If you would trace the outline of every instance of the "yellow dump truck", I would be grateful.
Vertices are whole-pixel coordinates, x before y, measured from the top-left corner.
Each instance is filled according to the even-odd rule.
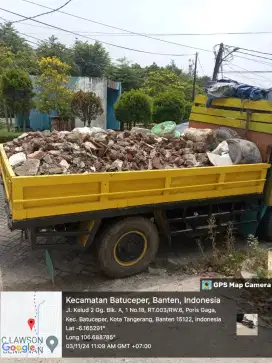
[[[15,176],[2,145],[0,145],[0,157],[2,181],[5,193],[8,225],[11,230],[19,229],[25,231],[33,247],[40,248],[52,248],[59,244],[55,240],[61,237],[69,238],[67,243],[75,242],[80,249],[87,249],[93,244],[97,246],[98,258],[101,268],[107,275],[115,277],[127,276],[143,271],[154,258],[160,241],[166,240],[170,244],[172,236],[179,236],[181,243],[184,235],[196,238],[206,235],[209,229],[209,219],[212,214],[215,216],[218,229],[224,229],[231,220],[234,227],[245,224],[256,227],[262,218],[265,204],[270,205],[270,192],[268,178],[269,163],[181,169],[83,174],[79,175]]]

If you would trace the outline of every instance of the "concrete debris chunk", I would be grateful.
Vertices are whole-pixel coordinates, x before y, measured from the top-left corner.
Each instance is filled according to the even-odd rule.
[[[44,162],[48,164],[52,164],[53,162],[53,161],[52,157],[48,154],[46,154],[43,159]]]
[[[68,133],[66,137],[67,140],[73,143],[78,142],[81,138],[81,136],[79,132],[70,132],[72,133]]]
[[[26,159],[26,155],[22,152],[21,152],[13,154],[9,159],[9,162],[12,167],[15,167],[22,164]],[[13,150],[16,152],[16,148]]]
[[[40,160],[36,159],[27,159],[23,164],[14,168],[14,171],[17,176],[32,176],[37,175],[40,164]]]
[[[21,147],[17,147],[16,146],[15,151],[19,153],[19,152],[23,152],[23,147],[19,146]]]
[[[22,139],[28,136],[28,133],[23,133],[22,135],[18,136],[18,139]]]
[[[70,166],[70,164],[64,159],[63,158],[59,164],[65,173],[67,171]]]
[[[97,148],[92,142],[88,141],[87,140],[84,144],[85,148],[88,150],[97,150]]]
[[[166,138],[153,135],[147,129],[136,128],[131,131],[123,131],[103,130],[99,128],[90,128],[88,132],[77,129],[71,132],[45,131],[30,132],[23,137],[18,138],[5,144],[4,148],[10,163],[17,175],[84,174],[88,173],[151,170],[210,166],[212,165],[207,155],[210,148],[208,140],[211,136],[209,132],[189,131],[185,137],[176,137]],[[31,165],[30,171],[25,167]],[[24,163],[30,160],[30,164]]]
[[[28,154],[27,157],[29,159],[39,159],[39,160],[43,158],[45,156],[45,152],[41,151],[43,150],[38,150],[31,154]]]

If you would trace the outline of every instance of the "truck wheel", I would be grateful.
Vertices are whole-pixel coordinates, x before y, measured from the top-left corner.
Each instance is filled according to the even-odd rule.
[[[101,236],[101,237],[98,247],[98,257],[101,269],[105,274],[111,277],[124,277],[133,275],[144,271],[155,257],[158,249],[159,241],[159,237],[157,229],[155,225],[147,219],[140,217],[131,217],[116,222],[115,224],[108,226]]]

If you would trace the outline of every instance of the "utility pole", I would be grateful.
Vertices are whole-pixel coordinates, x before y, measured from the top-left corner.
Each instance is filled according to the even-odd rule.
[[[217,76],[220,68],[220,66],[222,62],[222,58],[224,47],[223,43],[221,43],[217,54],[213,73],[212,81],[216,81],[217,80]]]
[[[197,52],[195,55],[194,75],[193,80],[193,86],[192,97],[192,101],[194,101],[195,97],[195,90],[196,82],[197,70],[198,54]]]

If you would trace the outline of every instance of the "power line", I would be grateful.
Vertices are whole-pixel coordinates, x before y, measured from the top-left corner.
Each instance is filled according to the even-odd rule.
[[[23,39],[26,41],[37,46],[39,46],[39,44],[30,40],[26,39]],[[6,20],[4,18],[0,17],[0,19],[4,20],[6,23]],[[18,33],[24,35],[28,35],[23,33],[18,32]],[[31,38],[38,39],[34,37],[33,37]]]
[[[248,79],[249,80],[254,84],[258,86],[260,86],[260,84],[255,81],[257,80],[250,77],[244,76],[242,78]],[[234,70],[235,69],[228,64],[226,66]]]
[[[27,40],[26,41],[37,46],[39,46],[39,44],[30,40],[25,39]]]
[[[199,50],[207,52],[213,52],[210,50],[204,49],[181,44],[179,43],[173,42],[158,38],[154,37],[152,37],[143,33],[140,33],[131,31],[114,26],[113,26],[103,23],[86,18],[62,11],[58,11],[61,13],[67,15],[83,20],[97,24],[114,29],[122,31],[128,33],[140,36],[159,41],[188,48],[193,49]],[[46,8],[51,10],[53,9],[49,7],[44,5],[38,4],[32,1],[28,0],[22,0],[22,1],[33,4],[40,7]]]
[[[250,52],[258,53],[261,54],[272,55],[271,53],[264,52],[251,49],[244,48],[240,47],[237,48]]]
[[[98,41],[101,43],[115,47],[132,51],[148,54],[158,55],[169,56],[179,57],[180,56],[190,56],[193,54],[176,54],[160,53],[150,52],[142,50],[136,49],[131,48],[114,44],[103,41]],[[50,26],[52,28],[57,29],[63,31],[67,33],[73,34],[77,36],[92,40],[93,41],[97,41],[99,40],[83,35],[79,34],[75,32],[65,29],[34,19],[30,20],[41,24]],[[24,15],[16,13],[6,9],[0,8],[0,10],[7,12],[20,17],[27,18]]]
[[[272,63],[270,62],[261,61],[258,59],[259,60],[248,58],[249,57],[240,56],[235,54],[235,57],[238,58],[248,60],[256,63],[257,62],[258,64],[262,64],[270,66],[272,66]]]
[[[16,32],[27,37],[29,37],[39,41],[42,42],[42,40],[38,38],[22,32],[19,32],[17,29]],[[9,20],[4,18],[0,16],[0,20],[1,19],[6,23],[10,23],[10,21]],[[39,44],[37,43],[32,42],[27,39],[24,39],[27,41],[34,44],[39,46]]]
[[[25,21],[26,20],[31,20],[38,17],[52,13],[58,11],[63,8],[71,2],[73,0],[69,0],[61,6],[55,9],[53,9],[49,11],[29,17],[28,18],[15,21],[12,22],[12,24]]]
[[[246,71],[253,74],[256,74],[256,76],[264,79],[270,82],[271,82],[271,80],[267,78],[255,73],[254,71],[250,71],[242,67],[229,62],[228,61],[228,65],[229,63],[231,64],[237,68],[242,69],[244,71]]]
[[[271,32],[253,32],[223,33],[141,33],[141,35],[137,34],[131,34],[123,32],[122,33],[112,32],[91,32],[89,31],[73,30],[79,33],[85,34],[89,34],[97,36],[140,36],[144,35],[151,36],[166,36],[164,37],[173,36],[206,36],[227,35],[244,35],[248,34],[249,35],[268,34],[272,34],[272,30]],[[45,29],[49,27],[44,27],[32,24],[26,23],[23,24],[36,27],[46,28]],[[48,13],[44,13],[39,15],[39,16],[47,14]]]
[[[204,76],[205,74],[205,73],[201,63],[200,60],[199,55],[198,57],[198,62],[201,69],[203,73]]]
[[[238,50],[237,53],[246,55],[250,55],[250,56],[258,58],[263,59],[271,60],[272,62],[272,59],[270,58],[257,55],[248,53],[246,52],[242,52]]]
[[[226,73],[272,73],[272,71],[232,71],[234,72],[229,71],[229,72]]]
[[[228,47],[237,48],[235,49],[239,50],[240,53],[244,54],[248,54],[250,53],[246,53],[240,52],[240,50],[244,50],[248,52],[255,53],[263,54],[272,56],[272,53],[269,53],[256,50],[244,48],[237,46],[225,45]],[[258,57],[257,55],[250,54],[251,56],[255,56]],[[26,0],[22,0],[24,1]]]

